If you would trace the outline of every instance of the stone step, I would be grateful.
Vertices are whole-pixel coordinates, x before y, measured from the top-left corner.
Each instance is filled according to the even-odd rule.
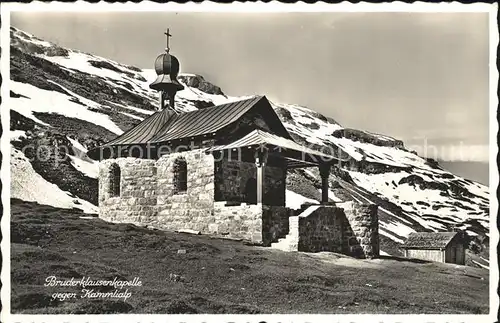
[[[282,245],[286,245],[294,243],[298,243],[298,241],[288,240],[282,240],[284,241],[280,241],[272,244]]]
[[[298,251],[299,229],[299,219],[297,216],[289,217],[289,232],[284,238],[280,238],[277,242],[271,244],[271,248],[289,252]]]
[[[297,251],[298,249],[298,236],[294,236],[288,235],[284,238],[282,238],[277,241],[279,242],[273,243],[271,244],[271,248],[289,252],[292,251]]]
[[[297,240],[297,242],[299,237],[297,236],[290,236],[288,235],[284,238],[282,238],[278,239],[278,242],[285,241]]]

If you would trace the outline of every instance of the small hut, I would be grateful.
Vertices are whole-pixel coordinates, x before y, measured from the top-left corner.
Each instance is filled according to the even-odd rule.
[[[402,247],[404,250],[405,257],[425,260],[446,263],[453,263],[463,265],[465,264],[465,249],[463,235],[459,232],[416,232],[410,234]]]

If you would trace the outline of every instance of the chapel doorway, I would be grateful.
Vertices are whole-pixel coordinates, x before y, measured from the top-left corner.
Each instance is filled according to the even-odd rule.
[[[451,250],[451,263],[457,263],[456,259],[457,257],[457,252],[456,247],[452,247]]]

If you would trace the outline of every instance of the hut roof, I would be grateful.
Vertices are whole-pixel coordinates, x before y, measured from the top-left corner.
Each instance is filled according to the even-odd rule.
[[[415,232],[410,234],[405,242],[401,247],[408,249],[440,249],[444,248],[454,239],[458,232]]]

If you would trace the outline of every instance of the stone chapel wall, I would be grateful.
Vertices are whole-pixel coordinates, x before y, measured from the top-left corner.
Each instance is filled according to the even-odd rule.
[[[208,225],[215,221],[213,208],[214,198],[214,160],[212,155],[206,154],[201,150],[194,150],[185,152],[175,153],[164,156],[157,160],[130,158],[107,159],[101,162],[99,168],[99,216],[105,220],[113,222],[124,222],[138,224],[145,224],[160,228],[169,230],[190,229],[208,232]],[[187,191],[178,193],[174,193],[174,162],[179,158],[183,158],[187,165]],[[112,178],[111,168],[112,164],[117,164],[121,172],[120,187],[120,196],[114,196],[111,188]]]
[[[216,185],[216,201],[226,201],[245,202],[247,199],[246,195],[247,185],[250,186],[249,180],[254,180],[256,186],[256,167],[254,163],[234,160],[229,160],[226,158],[216,161],[216,177],[215,181]]]
[[[157,224],[159,228],[170,230],[188,229],[197,230],[205,233],[209,232],[209,224],[215,223],[214,210],[214,157],[200,149],[191,151],[170,154],[162,157],[156,162],[157,168]],[[175,193],[174,188],[174,163],[179,158],[185,159],[187,166],[187,190],[184,192]]]
[[[311,252],[326,251],[342,253],[348,255],[358,258],[371,258],[379,256],[379,242],[377,205],[371,204],[361,204],[353,202],[340,203],[335,206],[311,206],[298,216],[298,251]]]
[[[226,236],[231,238],[248,240],[257,243],[262,243],[262,205],[254,205],[244,204],[231,206],[227,206],[225,202],[215,202],[214,206],[215,222],[209,225],[209,232],[212,234]]]
[[[156,165],[154,160],[150,160],[133,158],[106,159],[99,164],[99,215],[103,220],[114,222],[125,222],[139,224],[153,222],[156,214],[156,187],[157,183],[156,178]],[[121,174],[120,185],[120,196],[113,196],[111,184],[113,175],[111,171],[113,164],[118,166]]]
[[[345,216],[343,210],[340,208],[332,206],[312,206],[309,208],[317,208],[306,216],[298,216],[298,238],[298,251],[311,252],[316,252],[325,251],[342,253],[343,249],[343,240],[342,242],[343,226],[345,223]]]
[[[285,206],[286,204],[285,198],[286,186],[286,177],[287,173],[286,169],[281,167],[277,167],[265,166],[264,175],[263,204],[271,206]]]
[[[262,242],[264,246],[270,246],[272,242],[277,242],[280,238],[284,238],[289,232],[289,217],[294,215],[295,210],[287,208],[283,206],[271,206],[263,205],[262,212]]]
[[[157,160],[130,158],[109,159],[101,162],[99,168],[99,217],[108,221],[150,225],[161,229],[172,230],[187,229],[198,230],[204,233],[221,235],[253,241],[267,246],[289,233],[289,218],[294,212],[282,206],[254,205],[243,203],[239,205],[227,205],[225,201],[216,202],[214,197],[217,181],[213,156],[201,150],[195,150],[167,155]],[[359,204],[351,201],[337,204],[337,206],[319,206],[306,217],[299,217],[299,251],[335,251],[361,258],[371,258],[379,255],[379,239],[377,205],[369,204]],[[187,167],[187,191],[175,193],[174,186],[174,163],[179,158],[185,159]],[[112,170],[118,166],[120,173],[119,196],[114,196],[113,175]],[[272,167],[266,167],[267,173],[279,184],[282,178],[279,172],[269,171]],[[224,177],[223,189],[227,188],[224,192],[234,192],[229,189],[231,181]],[[233,168],[227,167],[223,170],[231,178]],[[241,169],[251,169],[250,166],[241,166]],[[266,179],[265,183],[273,182]]]
[[[209,225],[209,232],[213,234],[225,236],[232,238],[248,240],[266,246],[270,246],[272,242],[276,242],[279,238],[283,238],[289,233],[289,216],[293,214],[294,210],[281,206],[254,205],[243,203],[240,205],[227,206],[225,202],[215,202],[215,222]]]
[[[340,203],[337,205],[343,209],[347,220],[344,230],[343,236],[345,249],[343,253],[356,257],[369,258],[377,257],[380,253],[378,223],[378,206],[374,204],[361,204],[351,201]]]
[[[216,190],[215,195],[217,201],[251,202],[248,193],[252,194],[256,194],[256,163],[243,161],[229,160],[225,158],[216,162]],[[270,205],[281,206],[285,205],[286,170],[280,167],[275,167],[266,165],[263,169],[264,182],[263,185],[263,204]]]

